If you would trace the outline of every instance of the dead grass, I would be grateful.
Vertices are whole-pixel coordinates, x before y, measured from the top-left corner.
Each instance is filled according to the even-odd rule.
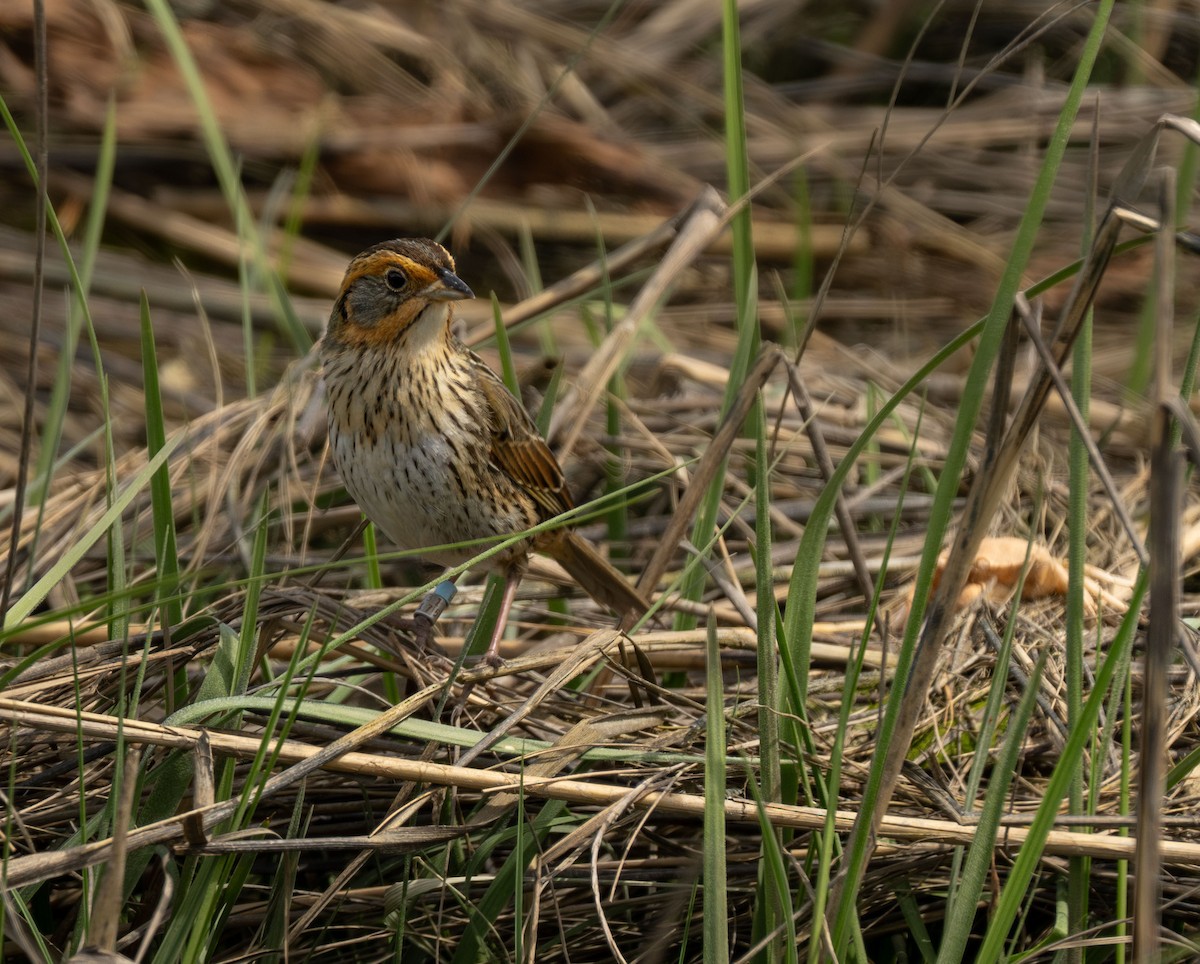
[[[758,753],[752,439],[732,439],[710,582],[700,604],[678,599],[678,576],[692,548],[668,536],[721,427],[719,411],[736,336],[725,249],[681,215],[722,172],[717,4],[683,1],[625,9],[595,33],[604,5],[463,2],[394,10],[269,1],[222,6],[185,29],[258,211],[281,223],[288,197],[271,192],[316,140],[321,152],[299,239],[277,230],[297,315],[315,339],[349,253],[383,236],[451,229],[450,243],[475,290],[496,289],[537,400],[546,383],[539,347],[550,345],[578,394],[560,409],[578,434],[567,471],[579,496],[602,493],[614,451],[620,482],[636,494],[621,543],[600,520],[582,528],[635,575],[663,557],[657,621],[624,637],[547,563],[524,581],[504,671],[453,668],[481,600],[468,586],[439,624],[438,646],[417,647],[393,606],[430,574],[411,559],[385,558],[382,589],[369,587],[359,546],[333,561],[358,519],[325,458],[322,402],[313,362],[286,343],[268,298],[231,280],[242,246],[208,170],[187,98],[149,17],[130,5],[52,4],[52,199],[70,235],[93,189],[89,170],[108,88],[118,91],[118,183],[89,304],[108,380],[118,479],[147,464],[136,295],[149,293],[169,427],[183,438],[169,464],[185,622],[161,624],[148,493],[122,517],[130,627],[114,640],[103,539],[50,591],[38,613],[4,637],[9,888],[45,884],[49,940],[66,947],[82,900],[79,870],[109,859],[104,846],[74,847],[82,813],[100,812],[113,787],[119,738],[160,764],[167,748],[183,751],[198,773],[178,816],[130,831],[131,854],[155,843],[181,855],[258,854],[214,955],[268,952],[275,874],[291,874],[281,926],[291,951],[324,960],[386,958],[402,915],[406,949],[430,953],[453,944],[514,840],[480,855],[475,843],[515,814],[574,815],[528,862],[522,917],[507,903],[495,915],[494,948],[512,948],[521,928],[540,961],[677,956],[682,933],[701,924],[690,892],[701,871],[705,705],[703,629],[672,631],[673,612],[716,619],[730,756],[727,853],[730,917],[745,952],[759,883],[762,831],[751,793]],[[987,308],[1045,136],[1062,104],[1061,76],[1039,79],[1023,53],[985,71],[979,92],[947,115],[926,97],[883,111],[893,77],[879,60],[840,59],[840,69],[781,68],[777,83],[746,77],[751,160],[761,177],[803,156],[813,244],[800,247],[798,187],[789,172],[755,197],[764,337],[789,344],[818,303],[820,324],[796,365],[834,464],[917,365]],[[804,745],[781,748],[798,786],[795,799],[766,806],[795,873],[806,882],[824,812],[810,782],[828,766],[845,680],[869,616],[855,561],[875,580],[895,521],[883,603],[850,711],[837,828],[848,831],[866,772],[936,479],[951,436],[967,358],[955,358],[898,408],[842,490],[858,535],[858,560],[835,530],[821,557]],[[938,921],[955,850],[974,833],[967,788],[1010,603],[978,602],[956,619],[860,896],[862,928],[872,946],[903,925],[898,889]],[[1094,124],[1102,195],[1152,116],[1191,110],[1196,92],[1160,59],[1131,58],[1149,78],[1088,102],[1059,180],[1030,283],[1079,257]],[[1122,390],[1150,268],[1149,245],[1114,260],[1098,299],[1092,427],[1143,541],[1147,504],[1148,406]],[[58,466],[43,513],[26,512],[14,586],[30,586],[108,509],[96,370],[86,349],[76,353]],[[1062,597],[1016,606],[1009,688],[1013,701],[1048,654],[993,868],[1002,877],[1067,737]],[[0,509],[12,513],[30,296],[29,188],[6,150],[0,249]],[[1052,934],[1056,878],[1069,856],[1092,855],[1092,919],[1117,919],[1115,860],[1133,858],[1117,740],[1093,748],[1096,834],[1053,833],[1021,947]],[[807,517],[825,484],[808,422],[789,389],[785,361],[768,374],[762,393],[772,437],[773,596],[783,604]],[[1066,553],[1066,416],[1051,402],[991,528]],[[254,595],[252,694],[292,668],[307,704],[294,721],[275,720],[269,699],[190,718],[187,706],[243,624]],[[1087,666],[1107,650],[1139,560],[1100,486],[1089,501],[1088,564],[1111,600],[1085,630]],[[1166,799],[1165,894],[1179,920],[1195,919],[1200,793],[1189,774]],[[749,4],[742,42],[764,68],[807,44],[786,4]],[[43,425],[68,306],[65,266],[49,261],[36,421]],[[584,322],[604,315],[593,251],[598,233],[612,249],[613,303],[654,317],[651,333],[622,328],[598,345]],[[1195,668],[1182,661],[1172,669],[1166,728],[1173,762],[1197,749]],[[0,82],[17,113],[28,105],[28,20],[5,10]],[[167,870],[152,862],[126,911],[133,941],[143,940]],[[1194,616],[1198,508],[1190,490],[1183,516],[1184,616]],[[847,223],[856,223],[824,298],[794,288],[798,260],[829,268]],[[593,403],[609,385],[608,360],[626,367],[616,435]],[[490,305],[476,301],[461,312],[470,344],[494,331]],[[248,396],[242,318],[251,319],[261,393]],[[1038,40],[1052,52],[1066,48],[1079,25],[1068,16]],[[1182,269],[1175,300],[1181,320],[1196,304],[1194,272]],[[532,238],[548,293],[533,291],[521,243]],[[251,763],[267,734],[283,739],[273,771]],[[242,792],[259,793],[246,824],[227,825]],[[935,33],[952,37],[968,8],[951,3]],[[642,294],[648,277],[674,292],[661,312]],[[1003,47],[1000,25],[982,23],[979,42]],[[489,169],[530,115],[535,119],[489,178]],[[1048,314],[1064,300],[1066,283],[1046,294]],[[812,934],[811,909],[799,909],[797,930]],[[1017,389],[1034,366],[1031,353],[1018,365]],[[259,538],[265,578],[252,581]],[[1193,335],[1179,325],[1176,360]]]

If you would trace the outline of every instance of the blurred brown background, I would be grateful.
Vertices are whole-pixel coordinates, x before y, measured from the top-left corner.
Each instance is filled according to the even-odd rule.
[[[614,4],[578,2],[189,2],[172,5],[258,218],[298,226],[299,236],[276,244],[307,336],[318,336],[347,256],[382,237],[443,231],[475,290],[509,303],[531,292],[530,261],[547,284],[595,257],[599,238],[612,249],[686,207],[704,183],[725,184],[720,5],[704,0]],[[985,310],[1091,18],[1088,9],[1027,4],[909,3],[742,3],[748,147],[756,184],[754,213],[765,336],[788,341],[786,316],[799,326],[849,224],[856,226],[820,312],[819,331],[892,362],[927,353]],[[213,326],[226,400],[244,389],[242,300],[235,281],[244,250],[210,163],[195,108],[155,17],[139,6],[110,0],[53,0],[48,4],[51,196],[68,237],[78,238],[93,193],[99,141],[111,103],[117,140],[114,181],[90,300],[112,378],[136,374],[136,292],[148,289],[173,400],[192,414],[215,401],[215,376],[188,362],[201,347],[196,300]],[[1131,148],[1158,114],[1193,110],[1199,23],[1189,3],[1121,7],[1085,104],[1047,216],[1030,282],[1077,258],[1093,184],[1102,196]],[[0,138],[0,389],[9,400],[21,397],[32,266],[33,193],[24,162],[6,134]],[[730,351],[733,314],[725,255],[716,249],[681,285],[660,323],[687,350],[722,363]],[[1148,263],[1145,248],[1110,269],[1098,339],[1097,372],[1115,387],[1126,379]],[[0,87],[25,139],[32,144],[34,85],[31,3],[0,3]],[[263,297],[248,304],[262,343],[260,383],[303,349]],[[65,271],[51,250],[44,341],[50,362],[65,312]],[[569,367],[590,349],[577,319],[555,329]],[[2,405],[5,454],[12,450],[15,407]],[[490,326],[490,308],[481,300],[466,315],[474,326]],[[1183,309],[1191,305],[1192,272],[1181,271]],[[1178,163],[1179,144],[1168,139],[1163,161]]]

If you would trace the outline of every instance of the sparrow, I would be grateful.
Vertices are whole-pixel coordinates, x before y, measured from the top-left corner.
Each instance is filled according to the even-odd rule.
[[[458,567],[492,543],[518,535],[575,507],[562,470],[528,413],[491,368],[451,333],[454,302],[475,297],[457,274],[454,259],[442,245],[429,239],[397,239],[375,244],[350,261],[319,348],[328,409],[328,436],[333,461],[346,488],[366,516],[397,545],[445,567]],[[589,595],[624,618],[645,614],[649,603],[583,538],[564,525],[526,537],[480,563],[503,578],[502,607],[483,659],[493,663],[530,552],[539,551],[558,561]]]

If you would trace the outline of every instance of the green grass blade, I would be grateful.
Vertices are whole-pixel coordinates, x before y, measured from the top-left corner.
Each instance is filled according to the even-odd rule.
[[[48,964],[61,960],[61,954],[51,951],[44,938],[36,918],[24,896],[18,891],[9,891],[6,900],[6,906],[0,916],[0,920],[3,924],[0,928],[0,937],[7,939],[7,932],[10,927],[7,921],[7,913],[15,913],[23,923],[25,932],[29,937],[39,953],[41,963]]]
[[[739,4],[734,0],[725,0],[722,4],[722,43],[726,170],[728,195],[732,203],[749,196],[750,189],[749,158],[743,83]],[[739,322],[753,326],[753,337],[746,353],[747,360],[753,357],[758,348],[757,317],[741,315],[754,283],[755,257],[750,206],[746,205],[734,215],[731,221],[734,297],[739,309]],[[746,369],[733,367],[730,372],[730,385],[736,388],[744,377]],[[732,394],[727,394],[726,409],[732,400]]]
[[[379,557],[377,530],[373,523],[368,522],[363,532],[364,553],[366,557],[366,583],[368,587],[377,589],[383,586],[382,574]]]
[[[94,544],[108,532],[157,471],[165,465],[170,455],[182,440],[182,435],[166,441],[163,448],[129,479],[110,506],[102,515],[27,592],[14,602],[5,621],[5,629],[13,627],[29,616],[58,582],[77,564]]]
[[[781,960],[791,964],[796,964],[799,958],[795,913],[788,888],[787,859],[777,831],[773,827],[764,807],[765,802],[753,780],[747,784],[754,798],[763,844],[758,866],[758,891],[763,896],[756,910],[756,920],[767,917],[763,909],[769,906],[770,895],[777,895],[778,905],[769,909],[769,916],[774,918],[773,926],[778,930],[777,939],[766,946],[768,957],[757,959]],[[763,928],[756,928],[755,945],[768,932]]]
[[[906,878],[896,886],[896,900],[909,931],[908,943],[915,943],[923,961],[933,964],[936,954],[933,944],[921,912],[920,906],[914,894],[910,881]]]
[[[1020,909],[1043,852],[1045,841],[1054,823],[1058,808],[1068,789],[1073,771],[1091,739],[1091,733],[1118,668],[1126,656],[1135,634],[1148,579],[1146,570],[1142,570],[1133,591],[1128,610],[1096,674],[1092,689],[1063,748],[1060,763],[1055,768],[1042,793],[1042,799],[1024,842],[1009,873],[976,960],[980,964],[992,964],[999,961],[1004,953],[1004,943]]]
[[[494,291],[491,300],[496,340],[503,380],[508,389],[519,399],[521,395],[521,390],[517,375],[510,342],[507,329],[503,322],[501,306]]]
[[[302,155],[296,173],[283,226],[279,254],[279,274],[286,277],[295,243],[300,236],[303,227],[305,203],[310,197],[321,154],[322,132],[320,123],[315,123]]]
[[[968,851],[962,877],[947,911],[943,939],[937,955],[937,964],[953,964],[964,959],[967,943],[972,934],[980,897],[993,864],[995,842],[1001,819],[1005,812],[1009,787],[1018,770],[1019,759],[1038,694],[1041,677],[1049,653],[1048,649],[1043,651],[1009,723],[1006,735],[992,771],[992,777],[979,818],[974,838]],[[1001,675],[998,669],[996,676],[1003,681],[1007,674]]]
[[[515,895],[524,885],[523,880],[526,869],[544,845],[547,836],[566,812],[566,805],[559,801],[547,801],[519,835],[514,832],[512,836],[520,840],[520,844],[509,855],[480,899],[469,906],[470,918],[451,960],[455,964],[472,964],[483,957],[494,922],[508,905],[514,902]],[[484,840],[476,854],[481,854],[490,849]]]
[[[158,575],[156,593],[162,600],[164,622],[168,627],[178,625],[182,620],[182,608],[176,594],[180,573],[169,469],[165,462],[153,475],[150,486],[154,532],[154,546]],[[164,449],[167,441],[166,428],[159,383],[155,341],[147,297],[143,289],[140,304],[144,399],[148,455],[152,457]]]

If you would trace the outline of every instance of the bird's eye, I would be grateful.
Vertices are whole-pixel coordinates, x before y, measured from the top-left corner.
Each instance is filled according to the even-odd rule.
[[[385,277],[386,283],[391,290],[399,292],[403,290],[408,283],[408,279],[405,273],[398,269],[394,268],[387,271]]]

